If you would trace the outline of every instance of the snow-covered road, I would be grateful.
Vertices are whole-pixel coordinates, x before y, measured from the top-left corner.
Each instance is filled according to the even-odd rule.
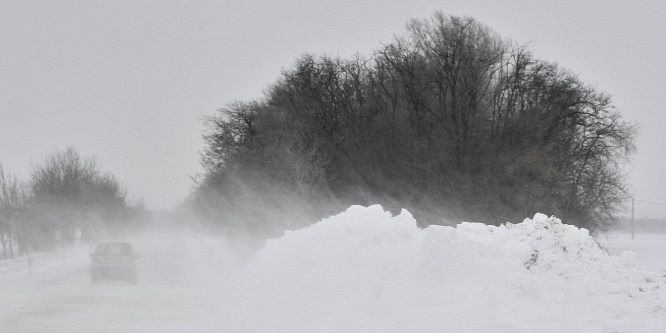
[[[34,256],[33,261],[33,275],[28,277],[27,259],[23,259],[0,263],[0,271],[5,273],[0,280],[0,332],[196,332],[215,332],[218,300],[211,296],[222,285],[215,282],[224,280],[214,275],[222,273],[219,254],[212,248],[220,245],[212,239],[204,240],[193,234],[135,240],[135,245],[141,256],[139,260],[139,285],[133,285],[120,281],[109,281],[91,285],[89,274],[89,247],[83,245],[69,250]]]

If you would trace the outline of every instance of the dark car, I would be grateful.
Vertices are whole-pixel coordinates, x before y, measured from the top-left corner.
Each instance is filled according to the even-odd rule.
[[[138,279],[136,262],[139,257],[130,243],[122,242],[107,242],[105,243],[99,243],[96,247],[94,252],[90,254],[92,260],[91,267],[91,280],[94,284],[100,280],[124,280],[136,285]]]

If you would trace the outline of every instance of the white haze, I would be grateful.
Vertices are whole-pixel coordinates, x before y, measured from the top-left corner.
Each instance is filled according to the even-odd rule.
[[[611,251],[609,256],[586,232],[540,214],[519,224],[498,227],[464,223],[455,228],[435,226],[420,230],[407,210],[394,217],[379,206],[355,207],[303,229],[288,232],[282,237],[268,241],[258,253],[237,245],[252,243],[245,240],[231,241],[217,232],[190,225],[186,221],[170,226],[155,224],[143,234],[129,237],[141,254],[138,286],[112,281],[90,284],[88,271],[90,246],[82,244],[59,252],[34,254],[32,276],[27,276],[26,258],[0,262],[0,328],[9,332],[326,332],[660,332],[666,331],[666,283],[662,266],[666,260],[666,235],[637,235],[636,241],[628,241],[628,233],[618,233],[600,242]]]
[[[201,117],[232,101],[253,99],[303,52],[350,56],[357,52],[367,54],[402,31],[408,18],[428,18],[436,9],[452,15],[469,15],[519,43],[533,42],[535,54],[580,74],[581,79],[614,96],[615,104],[628,119],[642,124],[638,155],[628,171],[637,198],[666,203],[662,190],[666,185],[663,127],[666,113],[660,112],[665,73],[666,2],[586,1],[565,0],[549,4],[531,1],[352,1],[284,2],[172,1],[0,1],[0,162],[6,170],[25,180],[33,163],[54,148],[75,147],[84,156],[97,156],[104,171],[112,173],[128,187],[132,199],[144,198],[148,208],[170,209],[187,196],[199,171],[202,129]],[[188,215],[159,215],[140,233],[126,235],[140,253],[138,286],[112,281],[91,285],[89,271],[91,244],[81,244],[54,252],[32,254],[32,275],[28,275],[28,257],[0,261],[0,332],[22,333],[27,332],[435,332],[666,332],[664,269],[666,265],[666,234],[638,234],[633,242],[626,230],[601,240],[612,255],[607,256],[584,236],[586,232],[536,216],[538,233],[520,233],[534,224],[502,229],[467,224],[458,229],[416,229],[407,211],[396,218],[376,207],[359,208],[269,242],[247,236],[247,231],[211,229]],[[279,225],[303,225],[304,213],[290,207],[278,207],[299,218],[288,222],[248,200],[245,204]],[[636,215],[666,217],[665,210],[638,202]],[[541,262],[526,266],[538,249]],[[535,242],[535,234],[552,243]],[[571,253],[553,244],[561,241]],[[542,226],[553,225],[550,234]]]
[[[168,209],[187,196],[192,185],[191,178],[201,171],[198,162],[203,128],[199,117],[235,100],[259,99],[264,88],[278,78],[281,70],[305,52],[350,56],[357,52],[368,54],[403,31],[408,18],[428,18],[436,9],[452,15],[471,16],[518,43],[532,43],[536,55],[580,74],[582,80],[614,96],[615,104],[629,120],[642,124],[636,159],[628,171],[637,199],[666,203],[662,190],[666,185],[663,126],[666,114],[661,112],[662,96],[666,88],[666,45],[666,1],[631,1],[563,0],[558,2],[474,0],[437,1],[433,0],[389,1],[366,0],[282,1],[181,1],[167,0],[127,1],[64,0],[60,1],[2,0],[0,8],[0,164],[21,178],[29,175],[31,163],[55,147],[75,146],[84,156],[96,156],[106,169],[127,185],[133,198],[143,198],[149,208]],[[666,210],[648,205],[639,207],[638,216],[648,215],[666,217]]]

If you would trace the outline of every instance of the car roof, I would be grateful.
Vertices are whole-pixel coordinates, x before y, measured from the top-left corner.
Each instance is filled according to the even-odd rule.
[[[96,248],[98,248],[110,246],[126,246],[132,249],[133,249],[133,247],[131,243],[125,242],[100,242],[102,243],[97,243]]]
[[[99,242],[97,245],[130,245],[132,244],[128,242],[123,242],[120,241],[116,242]]]

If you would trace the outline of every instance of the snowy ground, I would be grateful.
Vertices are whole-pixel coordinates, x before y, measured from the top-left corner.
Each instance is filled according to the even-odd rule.
[[[71,332],[216,332],[219,300],[210,294],[217,294],[218,284],[224,274],[224,265],[220,264],[220,239],[204,239],[191,233],[166,237],[162,235],[133,241],[141,257],[139,261],[139,282],[136,286],[120,281],[103,281],[94,285],[90,283],[88,255],[92,249],[83,245],[69,250],[33,256],[33,276],[28,275],[27,259],[0,262],[0,332]]]
[[[600,237],[600,242],[606,246],[610,254],[618,256],[623,252],[629,250],[636,253],[639,265],[645,269],[663,273],[666,274],[666,233],[635,233],[633,241],[629,232],[616,232],[608,234],[604,237]]]
[[[89,247],[83,246],[60,252],[34,255],[32,276],[28,275],[27,259],[0,261],[0,332],[347,332],[666,332],[666,284],[662,267],[666,267],[666,234],[638,234],[632,242],[630,234],[616,233],[598,240],[612,255],[607,255],[585,232],[541,215],[522,223],[498,228],[472,224],[460,224],[457,229],[442,227],[418,229],[408,212],[393,218],[378,206],[352,207],[348,211],[268,243],[249,264],[238,270],[237,257],[230,253],[222,239],[190,232],[167,235],[157,234],[132,240],[140,254],[139,284],[135,286],[122,282],[103,282],[94,286],[89,280]]]

